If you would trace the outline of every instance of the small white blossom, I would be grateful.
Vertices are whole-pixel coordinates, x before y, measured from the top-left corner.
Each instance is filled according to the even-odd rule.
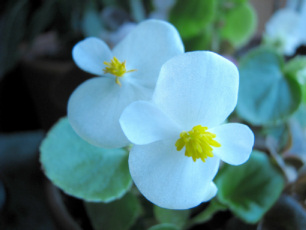
[[[306,43],[306,1],[303,1],[301,7],[298,9],[293,9],[291,5],[289,5],[285,8],[280,9],[275,12],[270,19],[266,24],[265,33],[265,38],[268,42],[276,44],[276,45],[281,52],[286,55],[293,55],[298,47]]]
[[[125,109],[120,119],[121,127],[128,138],[134,145],[131,150],[129,158],[129,166],[131,175],[140,192],[149,200],[155,204],[164,208],[175,209],[187,209],[198,205],[202,202],[210,200],[217,193],[217,188],[212,181],[218,170],[220,159],[232,165],[239,165],[248,160],[254,143],[254,135],[246,125],[234,123],[222,124],[234,109],[237,103],[239,75],[236,66],[226,59],[214,53],[206,51],[197,51],[183,54],[174,57],[165,63],[161,70],[152,101],[142,101],[134,102]]]
[[[72,53],[75,63],[83,70],[99,76],[86,81],[77,88],[70,97],[68,104],[68,118],[73,128],[80,136],[91,144],[106,148],[114,148],[126,146],[130,143],[123,133],[119,124],[119,118],[124,108],[132,102],[138,100],[147,100],[151,98],[157,79],[160,69],[163,63],[175,55],[183,53],[184,49],[181,39],[176,29],[170,24],[166,22],[157,20],[148,20],[141,23],[119,43],[115,46],[113,50],[109,49],[105,42],[97,38],[87,38],[75,45]]]

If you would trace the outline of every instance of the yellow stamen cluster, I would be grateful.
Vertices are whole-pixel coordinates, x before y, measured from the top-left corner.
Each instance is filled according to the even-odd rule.
[[[137,70],[135,69],[127,71],[126,68],[126,61],[121,62],[114,56],[112,60],[109,62],[104,61],[104,65],[106,65],[107,66],[103,69],[104,73],[104,74],[109,73],[115,76],[116,77],[115,82],[119,85],[121,86],[121,84],[119,80],[119,77],[123,77],[125,73],[133,72]]]
[[[177,151],[180,151],[185,145],[186,149],[185,152],[185,156],[189,157],[193,157],[192,158],[194,162],[198,159],[200,159],[204,162],[205,162],[207,157],[213,157],[213,148],[211,147],[219,147],[222,145],[213,139],[217,136],[215,134],[208,132],[208,128],[200,125],[196,125],[198,126],[193,127],[191,131],[187,132],[184,131],[180,133],[180,138],[176,141],[175,145],[177,149]]]

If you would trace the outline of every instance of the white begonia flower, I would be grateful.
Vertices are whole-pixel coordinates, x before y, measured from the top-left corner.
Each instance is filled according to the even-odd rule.
[[[301,12],[299,12],[291,8],[286,8],[280,9],[274,13],[267,23],[265,29],[265,36],[270,43],[271,41],[280,46],[280,51],[284,54],[289,55],[289,56],[294,54],[297,48],[306,42],[305,38],[306,24],[305,17],[306,19],[306,8],[305,11],[306,5],[305,3],[302,8]]]
[[[151,101],[138,101],[133,103],[126,108],[120,118],[121,127],[129,140],[134,144],[129,154],[129,166],[131,175],[140,192],[149,200],[160,207],[172,209],[186,209],[191,208],[211,199],[217,193],[217,188],[212,181],[218,170],[220,159],[232,165],[239,165],[248,160],[254,143],[254,135],[246,125],[234,123],[222,124],[236,106],[238,93],[239,75],[237,68],[233,63],[215,53],[207,51],[197,51],[179,55],[166,62],[162,67],[156,87]]]
[[[81,84],[72,94],[68,103],[68,118],[76,133],[91,144],[106,148],[114,148],[127,146],[130,143],[123,133],[119,123],[119,118],[125,107],[134,101],[139,100],[147,100],[151,99],[161,66],[167,60],[176,55],[184,52],[183,44],[177,30],[170,24],[166,22],[157,20],[148,20],[141,23],[111,51],[103,41],[96,38],[87,38],[75,45],[72,53],[75,63],[83,70],[99,76],[88,80]]]

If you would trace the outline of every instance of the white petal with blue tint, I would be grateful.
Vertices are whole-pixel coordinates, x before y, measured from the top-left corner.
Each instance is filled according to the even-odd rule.
[[[168,117],[152,103],[144,101],[138,101],[133,103],[126,108],[122,114],[120,118],[120,123],[124,133],[131,142],[135,144],[141,145],[151,143],[159,140],[164,139],[170,138],[174,136],[179,136],[181,129]]]
[[[124,108],[132,102],[139,99],[147,100],[150,93],[146,88],[129,84],[122,84],[122,87],[114,83],[114,79],[103,77],[96,77],[85,82],[76,89],[71,96],[68,103],[68,117],[71,124],[75,131],[84,139],[90,143],[105,148],[114,148],[126,146],[130,143],[123,133],[119,123],[119,118]]]
[[[283,8],[275,12],[266,24],[266,36],[271,39],[281,43],[283,53],[289,55],[293,55],[298,47],[301,43],[300,39],[299,28],[298,26],[302,17],[295,10]]]
[[[214,182],[209,182],[211,183],[207,186],[206,191],[206,193],[204,195],[203,202],[211,200],[217,193],[218,189]]]
[[[158,20],[146,20],[138,25],[136,30],[134,30],[113,49],[114,56],[115,56],[122,61],[126,60],[126,65],[127,69],[137,69],[133,74],[128,77],[130,81],[132,81],[147,87],[153,88],[155,86],[161,66],[169,59],[176,55],[184,53],[184,46],[177,30],[170,24],[164,21]]]
[[[216,135],[215,140],[221,144],[221,147],[214,149],[213,153],[219,157],[223,161],[229,164],[234,165],[239,165],[246,162],[248,160],[251,153],[254,142],[254,135],[248,126],[242,124],[234,123],[230,123],[218,126],[208,130]]]
[[[300,14],[300,20],[298,26],[299,34],[301,41],[301,42],[304,46],[306,43],[306,32],[305,34],[306,28],[306,1],[304,0],[302,3],[301,9],[299,10]]]
[[[201,124],[202,126],[212,127],[223,122],[236,106],[237,100],[239,75],[236,66],[231,62],[217,54],[207,51],[197,51],[179,55],[171,59],[163,65],[153,97],[153,100],[161,110],[162,110],[179,124],[184,124],[186,130],[190,130],[193,126]]]
[[[198,205],[212,196],[213,190],[211,186],[211,182],[217,172],[219,165],[219,158],[215,157],[207,159],[206,164],[200,160],[195,162],[190,158],[185,156],[183,151],[177,151],[175,145],[176,139],[167,139],[169,140],[160,141],[146,145],[137,145],[132,148],[129,159],[129,166],[131,175],[136,185],[142,194],[149,200],[160,207],[172,209],[187,209]]]
[[[110,50],[106,44],[105,43],[105,42],[97,38],[91,37],[83,40],[76,44],[73,49],[72,54],[74,60],[78,67],[87,72],[97,75],[102,75],[104,66],[103,62],[106,61],[110,61],[113,56]]]

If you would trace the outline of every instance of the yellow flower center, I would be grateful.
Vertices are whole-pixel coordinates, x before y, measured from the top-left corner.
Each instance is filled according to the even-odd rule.
[[[185,156],[189,157],[193,157],[192,158],[194,162],[198,159],[200,158],[203,162],[205,162],[207,157],[213,157],[213,148],[211,147],[219,147],[222,145],[213,139],[217,136],[215,134],[208,132],[208,128],[200,125],[198,125],[193,127],[191,131],[187,132],[184,131],[180,133],[180,138],[176,141],[175,145],[177,149],[177,151],[180,151],[185,145],[186,149],[185,152]]]
[[[103,69],[104,73],[104,74],[109,73],[115,76],[116,78],[115,82],[120,86],[121,86],[121,84],[119,80],[119,77],[123,77],[125,73],[133,72],[137,70],[135,69],[127,71],[126,68],[126,61],[120,62],[114,55],[113,59],[109,62],[104,61],[104,65],[106,65],[107,66]]]

